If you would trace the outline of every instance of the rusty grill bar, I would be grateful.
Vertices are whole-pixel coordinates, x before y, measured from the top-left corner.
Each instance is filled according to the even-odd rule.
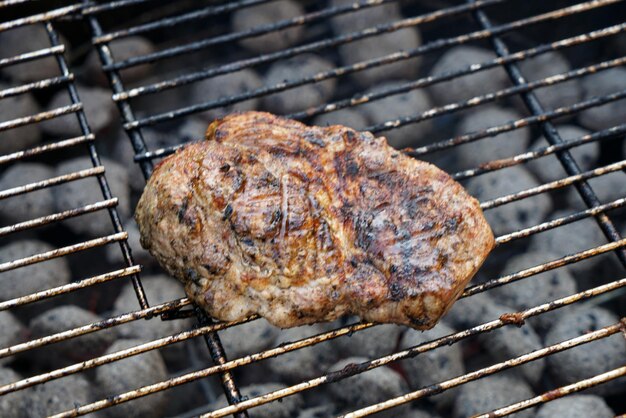
[[[27,158],[85,145],[93,164],[92,168],[0,191],[0,200],[92,176],[99,180],[103,201],[0,228],[0,238],[104,209],[109,212],[115,233],[26,258],[0,263],[1,272],[118,241],[126,264],[124,268],[0,303],[0,312],[106,282],[129,277],[134,283],[140,310],[0,349],[1,358],[138,320],[174,317],[192,304],[187,298],[150,306],[139,279],[140,267],[134,264],[116,206],[119,201],[112,195],[76,87],[54,24],[59,18],[78,17],[88,22],[97,49],[125,130],[135,151],[135,159],[147,179],[151,174],[154,161],[174,152],[183,145],[150,149],[144,140],[146,128],[205,111],[420,56],[477,41],[490,41],[497,58],[434,76],[423,77],[383,91],[360,94],[290,114],[293,118],[307,120],[314,116],[361,105],[495,68],[505,68],[512,82],[511,87],[368,127],[372,132],[381,133],[465,110],[508,97],[521,96],[530,116],[405,150],[410,156],[425,156],[450,150],[461,145],[527,127],[538,127],[549,145],[452,174],[455,179],[464,180],[532,161],[547,155],[556,155],[568,176],[480,203],[485,212],[520,200],[574,186],[587,208],[523,229],[499,235],[496,240],[498,247],[588,218],[594,218],[608,242],[560,258],[469,286],[461,297],[467,297],[591,258],[614,252],[626,268],[626,244],[608,213],[625,207],[626,196],[602,203],[587,180],[625,170],[626,161],[618,161],[584,172],[569,151],[580,146],[625,137],[626,123],[564,141],[553,125],[553,120],[626,98],[626,89],[554,109],[545,109],[533,91],[625,65],[626,56],[604,61],[534,81],[526,81],[517,65],[530,58],[625,35],[625,22],[511,53],[503,37],[521,29],[574,16],[584,19],[585,13],[622,2],[618,0],[592,0],[494,26],[488,16],[491,7],[516,0],[472,0],[425,14],[376,26],[208,68],[180,73],[166,80],[127,89],[119,71],[146,64],[154,64],[219,45],[288,28],[309,24],[379,6],[392,0],[361,1],[347,6],[327,7],[304,15],[240,32],[223,34],[169,47],[160,51],[116,61],[108,44],[119,39],[169,28],[174,31],[182,25],[265,3],[272,0],[245,0],[209,6],[106,33],[101,22],[108,13],[139,6],[149,7],[152,0],[125,0],[94,4],[87,1],[0,24],[0,32],[26,25],[43,24],[50,39],[50,47],[12,57],[0,57],[0,68],[52,56],[56,58],[62,75],[1,90],[0,100],[57,86],[66,86],[72,102],[67,106],[8,121],[0,120],[0,132],[75,113],[83,135],[0,156],[0,164],[18,163]],[[247,416],[247,410],[274,401],[380,367],[507,326],[522,326],[523,320],[601,296],[616,297],[626,284],[626,278],[611,277],[609,282],[436,339],[413,347],[330,373],[270,393],[246,399],[241,397],[232,372],[254,363],[370,328],[377,324],[356,323],[229,361],[216,332],[256,320],[256,316],[232,323],[215,323],[195,309],[198,327],[0,386],[0,396],[154,350],[200,337],[205,337],[214,365],[72,408],[72,400],[68,400],[68,409],[54,417],[67,417],[83,415],[219,374],[230,406],[200,415],[204,417]],[[480,29],[465,34],[427,42],[412,51],[403,51],[251,91],[138,118],[133,99],[176,89],[194,82],[310,52],[315,52],[406,28],[436,23],[455,16],[471,16]],[[573,338],[343,415],[348,418],[364,416],[437,394],[480,378],[625,331],[622,321]],[[510,414],[626,375],[626,369],[622,367],[481,415],[485,417]],[[20,4],[22,0],[0,2],[0,8]]]

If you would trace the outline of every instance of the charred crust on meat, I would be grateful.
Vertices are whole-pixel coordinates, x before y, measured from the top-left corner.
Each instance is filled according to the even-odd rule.
[[[357,138],[357,137],[354,131],[350,130],[346,130],[344,133],[344,140],[349,144],[356,142]]]
[[[232,207],[229,202],[229,204],[227,204],[224,210],[223,216],[222,219],[224,221],[229,220],[232,215],[233,212],[233,208]]]
[[[182,202],[178,209],[177,215],[179,223],[183,223],[185,219],[185,215],[188,208],[189,200],[186,196]]]
[[[390,299],[394,301],[400,301],[404,296],[405,298],[405,292],[402,286],[399,282],[395,281],[391,281],[388,287],[389,291]]]
[[[359,166],[354,160],[350,159],[346,162],[346,166],[345,170],[347,175],[350,176],[354,176],[358,175],[359,171]]]
[[[303,136],[306,141],[319,147],[324,148],[326,144],[324,142],[317,134],[317,133],[311,131],[307,131]]]
[[[185,276],[187,280],[191,281],[198,286],[201,285],[200,275],[193,269],[191,268],[186,268],[184,271]]]

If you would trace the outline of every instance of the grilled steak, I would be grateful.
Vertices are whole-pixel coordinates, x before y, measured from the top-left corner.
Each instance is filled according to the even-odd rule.
[[[187,294],[214,318],[233,321],[257,313],[280,328],[332,320],[344,314],[354,314],[371,321],[405,324],[421,330],[431,328],[453,303],[494,246],[494,238],[476,200],[444,172],[430,164],[410,158],[388,146],[385,139],[342,126],[312,127],[263,112],[233,114],[210,124],[205,141],[193,143],[161,162],[155,169],[138,204],[136,214],[143,244],[169,272],[184,283]]]

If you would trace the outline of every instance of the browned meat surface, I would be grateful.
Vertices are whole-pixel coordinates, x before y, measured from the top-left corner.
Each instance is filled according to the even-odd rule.
[[[341,126],[313,127],[258,111],[231,115],[210,125],[204,142],[192,143],[157,166],[135,211],[143,244],[171,274],[183,281],[187,294],[214,318],[233,321],[257,313],[283,328],[333,319],[345,314],[354,314],[371,321],[401,323],[420,329],[431,328],[453,303],[494,246],[494,238],[476,200],[444,172],[430,164],[412,159],[388,146],[385,139]]]

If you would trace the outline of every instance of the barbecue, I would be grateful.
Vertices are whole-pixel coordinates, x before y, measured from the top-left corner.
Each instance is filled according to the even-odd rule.
[[[0,284],[5,291],[0,306],[0,416],[160,416],[175,417],[440,416],[568,416],[574,411],[608,417],[626,413],[626,346],[624,324],[626,253],[625,92],[626,4],[618,0],[524,2],[520,0],[428,1],[365,0],[316,2],[252,0],[162,3],[146,0],[28,2],[0,0]],[[270,111],[312,126],[341,125],[387,137],[397,151],[442,168],[477,199],[495,236],[495,248],[441,322],[428,331],[343,317],[332,322],[281,330],[256,315],[225,322],[208,316],[140,245],[140,232],[131,215],[156,165],[191,142],[201,140],[210,121],[235,111]]]

